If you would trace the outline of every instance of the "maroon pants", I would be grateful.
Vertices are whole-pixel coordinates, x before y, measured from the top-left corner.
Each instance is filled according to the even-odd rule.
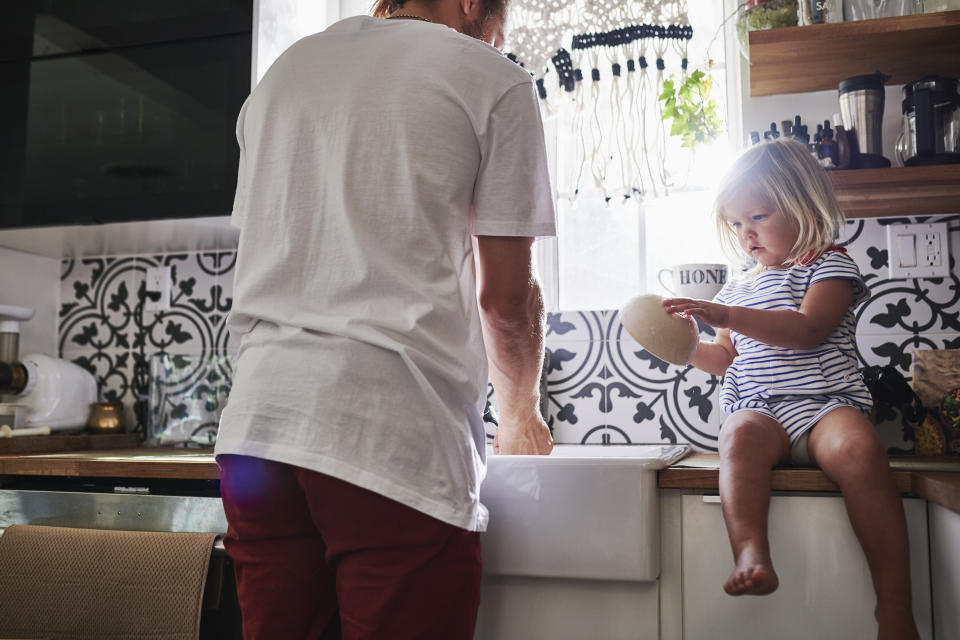
[[[346,640],[412,639],[471,640],[480,598],[481,559],[479,534],[454,527],[380,495],[332,477],[297,467],[252,457],[227,455],[217,458],[221,468],[221,493],[229,527],[224,546],[234,562],[245,639],[284,640],[342,638]]]

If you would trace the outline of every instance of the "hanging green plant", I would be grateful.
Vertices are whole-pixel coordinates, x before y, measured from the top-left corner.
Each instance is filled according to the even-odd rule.
[[[674,75],[664,81],[664,89],[658,100],[664,103],[662,120],[672,119],[670,135],[682,137],[681,146],[693,150],[716,139],[724,130],[723,123],[718,114],[718,105],[710,96],[713,78],[699,70],[695,70],[681,82],[677,82]]]

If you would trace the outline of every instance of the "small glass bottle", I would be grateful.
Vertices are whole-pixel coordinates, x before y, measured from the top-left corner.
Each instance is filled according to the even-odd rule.
[[[836,145],[836,158],[835,163],[837,169],[849,169],[851,161],[851,149],[849,137],[849,132],[843,127],[841,114],[835,113],[833,116],[833,121],[834,137]]]
[[[838,163],[837,160],[837,145],[834,139],[834,132],[830,125],[829,119],[824,121],[821,140],[818,146],[818,154],[819,158],[830,161],[829,164],[825,163],[821,163],[827,168],[836,168]]]

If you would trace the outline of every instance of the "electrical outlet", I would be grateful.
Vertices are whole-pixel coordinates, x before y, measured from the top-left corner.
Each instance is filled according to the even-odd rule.
[[[921,262],[923,266],[932,267],[940,266],[942,264],[941,249],[941,240],[939,232],[928,231],[921,234],[922,261]]]
[[[146,296],[145,305],[145,311],[162,311],[169,310],[170,306],[171,276],[171,266],[147,267],[145,283],[145,292]]]
[[[892,279],[948,277],[949,273],[949,254],[947,223],[928,223],[926,224],[887,225],[887,233],[889,264],[889,274]]]

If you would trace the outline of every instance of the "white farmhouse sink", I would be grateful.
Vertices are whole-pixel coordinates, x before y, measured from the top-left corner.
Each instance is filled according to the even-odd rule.
[[[688,445],[556,445],[550,456],[497,456],[489,452],[487,474],[480,493],[481,501],[490,511],[489,527],[482,539],[484,574],[489,575],[644,581],[656,580],[659,574],[659,508],[655,473],[689,453]]]

